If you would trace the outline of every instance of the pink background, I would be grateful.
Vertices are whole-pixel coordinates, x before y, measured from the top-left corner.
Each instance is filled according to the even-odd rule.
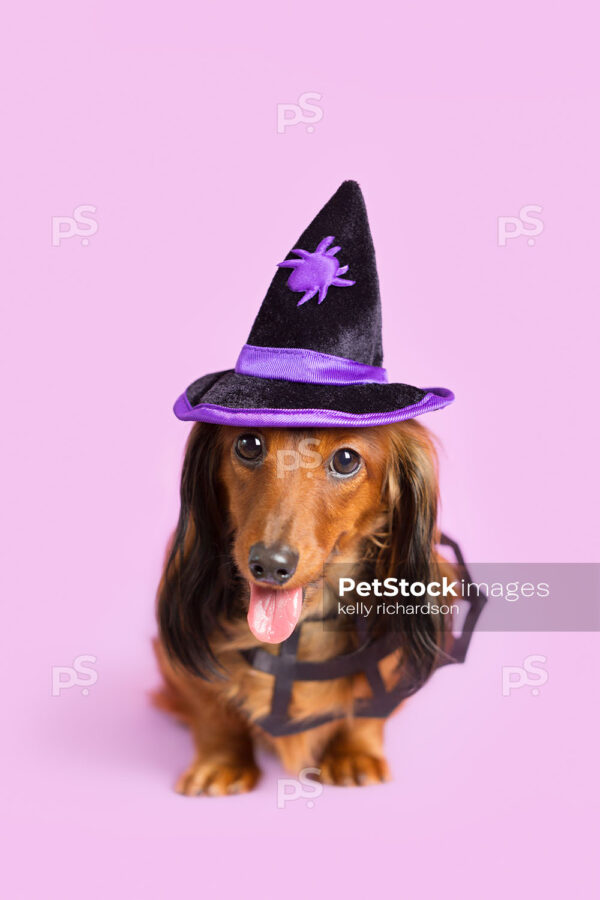
[[[473,561],[597,561],[597,498],[590,493],[597,468],[598,142],[598,32],[589,3],[312,3],[295,4],[99,3],[12,3],[3,13],[1,220],[3,441],[2,628],[4,897],[214,897],[397,896],[420,898],[590,897],[596,891],[597,822],[596,635],[478,634],[466,666],[443,670],[388,726],[387,749],[396,780],[381,789],[326,789],[311,809],[302,799],[276,809],[278,765],[267,758],[263,781],[255,794],[223,800],[179,798],[170,787],[192,754],[189,736],[149,707],[144,693],[158,683],[150,649],[154,594],[167,535],[176,521],[178,472],[188,428],[170,413],[175,396],[198,375],[233,365],[278,260],[344,178],[357,178],[367,198],[383,290],[386,363],[392,378],[419,385],[442,384],[456,390],[456,405],[426,418],[442,441],[443,523]],[[51,670],[85,653],[97,657],[98,680],[86,697],[78,686],[51,697]],[[537,696],[527,687],[502,697],[502,665],[520,665],[530,653],[546,656],[548,680]],[[95,206],[98,230],[85,247],[77,236],[51,246],[51,220],[83,204]],[[498,247],[497,216],[516,216],[526,203],[542,206],[543,231],[530,247],[525,236]],[[310,91],[320,93],[323,116],[310,133],[302,123],[277,134],[277,106]]]

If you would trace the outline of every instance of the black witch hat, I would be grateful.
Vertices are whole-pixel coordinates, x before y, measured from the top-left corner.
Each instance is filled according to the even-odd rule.
[[[400,421],[447,406],[455,396],[446,388],[419,388],[404,384],[389,384],[382,364],[381,309],[375,254],[362,193],[356,181],[346,181],[312,221],[276,272],[235,368],[203,376],[192,384],[176,401],[174,410],[179,419],[255,427],[301,427],[372,426]]]

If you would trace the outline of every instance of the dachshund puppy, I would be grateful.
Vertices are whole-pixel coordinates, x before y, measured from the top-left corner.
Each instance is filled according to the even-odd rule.
[[[273,738],[255,723],[270,711],[273,677],[250,666],[240,651],[260,646],[275,655],[298,621],[302,621],[298,660],[324,661],[357,648],[359,637],[334,614],[326,628],[322,617],[338,610],[337,575],[342,570],[359,579],[396,577],[425,582],[438,578],[443,564],[437,554],[437,471],[433,442],[425,428],[413,419],[397,424],[359,429],[259,429],[196,423],[189,437],[181,481],[181,511],[164,570],[158,598],[159,637],[154,645],[165,683],[154,700],[189,726],[195,743],[196,757],[176,785],[179,793],[221,795],[251,790],[259,778],[253,750],[256,739],[275,750],[287,770],[297,776],[304,766],[318,766],[322,782],[341,785],[375,783],[389,779],[389,772],[383,751],[383,719],[352,717],[354,701],[369,696],[370,687],[363,673],[325,681],[295,681],[288,713],[296,720],[327,714],[338,718],[296,734]],[[443,643],[443,627],[431,615],[369,616],[368,631],[371,638],[393,630],[395,645],[378,667],[387,689],[408,673],[420,685],[431,675]]]

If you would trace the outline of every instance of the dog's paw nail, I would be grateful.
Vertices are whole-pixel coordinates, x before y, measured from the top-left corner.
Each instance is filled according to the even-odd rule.
[[[341,755],[339,750],[333,754],[326,756],[321,763],[321,773],[318,779],[323,783],[344,786],[362,786],[378,784],[390,780],[389,770],[386,761],[381,758],[358,752],[349,751]]]
[[[212,797],[230,795],[242,793],[252,790],[259,778],[260,772],[254,764],[238,764],[211,763],[206,761],[193,764],[180,778],[175,787],[176,792],[186,796],[197,796],[201,794]]]

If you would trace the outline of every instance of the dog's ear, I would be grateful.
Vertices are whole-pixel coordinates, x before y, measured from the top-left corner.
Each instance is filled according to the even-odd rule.
[[[220,448],[220,430],[218,426],[198,422],[191,432],[186,449],[181,480],[179,518],[159,589],[158,602],[158,622],[162,641],[170,657],[199,676],[215,671],[216,662],[210,648],[209,637],[219,627],[219,620],[229,615],[236,601],[234,582],[234,567],[230,552],[230,536],[222,485],[219,478]]]
[[[426,583],[434,578],[437,566],[436,557],[438,497],[437,456],[431,435],[422,425],[413,419],[391,427],[390,434],[392,447],[384,487],[384,497],[387,519],[375,565],[377,577],[383,579],[391,577]],[[423,683],[431,672],[437,655],[441,629],[443,624],[440,616],[419,615],[391,616],[383,623],[384,627],[397,630],[401,639],[404,661],[416,682]],[[421,605],[428,600],[427,596],[400,600],[401,602]]]
[[[409,420],[394,427],[391,431],[392,449],[384,488],[388,519],[388,531],[387,552],[384,563],[392,572],[401,568],[406,579],[425,580],[430,573],[437,534],[438,490],[437,456],[431,436],[424,426],[414,420]]]

